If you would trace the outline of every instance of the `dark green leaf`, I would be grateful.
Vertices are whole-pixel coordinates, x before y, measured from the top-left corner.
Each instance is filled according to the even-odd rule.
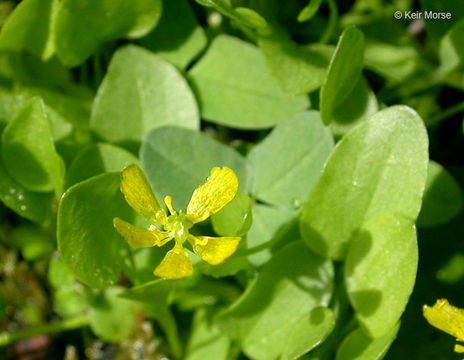
[[[2,153],[5,166],[10,174],[20,183],[26,188],[33,191],[50,191],[54,190],[58,198],[61,195],[64,178],[64,162],[56,152],[52,137],[52,132],[50,122],[46,113],[44,104],[42,100],[38,98],[34,98],[23,103],[13,119],[9,122],[2,135]]]
[[[55,29],[55,43],[57,55],[62,62],[68,66],[76,66],[81,64],[105,42],[111,40],[121,38],[137,38],[145,35],[156,25],[161,15],[162,0],[133,0],[129,3],[124,0],[102,0],[96,1],[62,0],[57,11]]]
[[[119,217],[129,222],[134,218],[134,214],[125,202],[119,189],[120,179],[119,173],[110,173],[97,176],[76,185],[67,190],[61,199],[58,214],[57,240],[62,261],[71,268],[74,274],[79,280],[92,287],[103,288],[116,283],[125,261],[128,261],[128,246],[124,239],[117,233],[113,226],[113,217]]]
[[[100,143],[96,144],[93,144],[85,148],[78,154],[76,156],[69,169],[67,176],[67,187],[94,176],[107,172],[114,172],[121,171],[126,165],[133,164],[138,164],[139,160],[131,153],[123,149],[113,145],[104,143]]]
[[[455,217],[462,209],[463,196],[459,185],[450,173],[438,163],[430,161],[428,169],[428,173],[427,180],[421,212],[418,218],[418,226],[435,226],[449,221]]]
[[[145,47],[155,52],[181,69],[185,69],[190,62],[207,46],[207,39],[203,28],[199,26],[194,14],[187,0],[170,0],[164,2],[162,15],[159,23],[155,30],[145,37],[141,39],[141,44]]]

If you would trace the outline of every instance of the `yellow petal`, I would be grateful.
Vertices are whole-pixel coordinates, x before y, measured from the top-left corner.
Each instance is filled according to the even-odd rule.
[[[122,193],[123,193],[127,203],[138,213],[147,219],[157,223],[164,224],[166,221],[166,216],[165,211],[161,209],[154,195],[149,183],[142,170],[136,165],[132,164],[125,167],[122,171],[120,188]]]
[[[464,346],[460,344],[456,344],[454,347],[454,351],[457,353],[464,353]]]
[[[141,228],[137,227],[118,218],[113,218],[113,224],[116,229],[120,234],[131,246],[144,248],[149,247],[157,246],[161,246],[173,237],[158,230],[153,226],[148,229]]]
[[[239,243],[241,239],[240,237],[216,237],[200,236],[196,237],[190,234],[189,240],[193,247],[194,252],[203,260],[212,265],[217,265],[221,263],[235,252]]]
[[[235,197],[238,189],[238,181],[237,177],[233,171],[226,167],[215,167],[211,169],[210,174],[206,181],[201,184],[195,189],[187,208],[187,214],[193,223],[197,223],[203,221],[213,214],[219,211]]]
[[[154,270],[154,275],[157,276],[169,279],[178,279],[183,278],[189,276],[193,274],[193,268],[188,256],[188,255],[183,248],[182,245],[176,244],[173,249],[168,252],[158,267]]]
[[[464,341],[464,310],[455,307],[449,304],[449,302],[445,299],[439,299],[432,308],[424,304],[423,311],[424,316],[431,325],[451,335],[460,341]]]

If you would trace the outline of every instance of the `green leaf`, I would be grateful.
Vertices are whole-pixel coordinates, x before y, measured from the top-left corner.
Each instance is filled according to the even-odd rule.
[[[277,83],[283,91],[291,95],[299,95],[314,91],[321,86],[326,76],[327,70],[334,47],[322,44],[313,44],[303,47],[298,45],[289,39],[275,36],[276,37],[260,38],[258,43],[265,57],[268,66]]]
[[[85,300],[83,285],[77,282],[76,279],[69,268],[62,262],[58,256],[54,256],[50,262],[48,272],[48,280],[54,289],[53,294],[53,308],[56,313],[63,317],[74,317],[83,313],[86,309],[87,303]]]
[[[253,182],[251,191],[254,197],[262,201],[276,206],[294,209],[296,204],[301,204],[308,196],[312,188],[322,173],[323,167],[333,148],[333,139],[329,129],[325,128],[317,111],[309,111],[295,115],[290,119],[280,124],[259,144],[254,147],[248,155]]]
[[[332,57],[326,78],[320,92],[320,105],[321,117],[325,124],[329,124],[332,121],[334,109],[345,100],[357,82],[362,70],[363,65],[364,39],[363,33],[355,27],[348,27],[342,34]]]
[[[464,17],[464,9],[462,6],[462,0],[421,0],[421,8],[423,11],[440,12],[449,12],[452,14],[451,19],[442,20],[430,19],[426,19],[424,21],[427,32],[433,40],[437,42],[448,32],[451,27]]]
[[[412,223],[416,220],[420,207],[427,174],[428,154],[428,142],[426,130],[420,117],[410,108],[403,106],[394,106],[381,111],[355,127],[342,138],[327,162],[323,173],[310,195],[303,209],[300,221],[300,230],[303,238],[309,247],[321,256],[328,256],[334,259],[344,259],[351,237],[368,221],[384,213],[400,214]]]
[[[268,128],[285,120],[293,114],[305,109],[309,106],[309,100],[303,96],[290,97],[281,91],[268,73],[263,56],[257,48],[250,44],[232,37],[221,35],[214,39],[206,55],[190,70],[189,74],[201,105],[202,117],[212,122],[236,128],[247,129],[259,129]]]
[[[334,136],[342,136],[350,129],[356,125],[356,124],[374,114],[378,111],[378,105],[376,96],[363,76],[360,76],[356,84],[346,99],[334,109],[332,116],[332,120],[330,127]]]
[[[295,359],[312,349],[325,339],[332,330],[335,322],[332,310],[320,307],[327,305],[331,297],[333,270],[331,261],[320,258],[314,255],[300,242],[294,242],[278,252],[259,274],[257,278],[241,297],[224,312],[219,315],[218,322],[221,327],[229,336],[238,341],[246,355],[253,359]]]
[[[260,204],[256,204],[252,209],[253,223],[247,234],[247,250],[249,254],[248,258],[251,264],[255,266],[260,266],[267,262],[272,256],[272,247],[279,232],[285,229],[287,225],[291,223],[292,219],[298,214],[293,210],[269,206]]]
[[[345,264],[345,279],[348,296],[353,307],[360,326],[367,335],[372,338],[382,337],[388,333],[399,320],[406,306],[414,286],[418,261],[418,252],[415,228],[411,220],[400,215],[384,214],[367,222],[364,225],[354,237],[350,246]]]
[[[83,86],[75,87],[66,91],[57,91],[43,87],[27,87],[21,86],[19,89],[19,94],[24,97],[29,98],[34,96],[38,96],[42,98],[46,104],[47,110],[52,109],[54,118],[59,116],[60,120],[56,120],[51,116],[52,127],[55,133],[54,124],[59,121],[64,122],[77,128],[83,128],[87,129],[90,118],[90,113],[94,95],[91,90]],[[54,134],[54,139],[58,138]]]
[[[211,216],[214,231],[220,236],[244,236],[248,231],[252,223],[252,201],[250,197],[240,192],[238,192],[233,200],[217,213]]]
[[[54,239],[39,231],[36,227],[24,226],[20,226],[12,229],[10,236],[11,245],[21,249],[21,253],[24,259],[31,261],[43,258],[47,255],[51,254],[55,249],[55,243]]]
[[[398,323],[391,331],[381,338],[375,339],[368,338],[360,329],[353,330],[348,336],[347,335],[341,344],[337,352],[336,360],[379,360],[383,359],[392,343],[396,337],[399,327]]]
[[[310,0],[308,4],[305,8],[302,9],[297,18],[298,22],[304,22],[310,20],[317,12],[322,2],[322,0]]]
[[[158,26],[148,35],[140,40],[141,44],[148,49],[155,52],[181,69],[185,69],[190,62],[207,46],[207,39],[204,30],[200,27],[194,14],[187,0],[170,0],[164,2],[162,15]]]
[[[462,40],[464,35],[464,19],[462,19],[452,27],[446,35],[441,39],[439,47],[440,69],[443,73],[448,73],[461,67],[464,65],[464,45]]]
[[[238,18],[246,25],[254,29],[258,29],[262,30],[267,28],[268,25],[266,21],[260,14],[253,10],[249,8],[243,7],[237,7],[232,10]]]
[[[79,183],[68,189],[61,199],[58,211],[57,240],[62,261],[71,268],[75,276],[84,283],[92,287],[104,288],[115,283],[118,279],[121,269],[124,265],[124,261],[128,261],[128,245],[113,227],[113,217],[119,217],[129,222],[134,218],[134,214],[125,202],[119,189],[120,179],[119,173],[110,173],[97,176],[83,182]]]
[[[438,163],[431,161],[429,163],[427,179],[422,208],[418,220],[418,225],[423,227],[434,226],[448,222],[452,219],[462,210],[463,202],[463,197],[462,192],[458,183],[450,173]]]
[[[90,326],[93,332],[104,341],[117,343],[128,338],[132,335],[134,329],[136,318],[136,309],[135,304],[131,301],[118,296],[126,290],[120,286],[113,286],[100,293],[91,295],[89,303],[89,313],[88,311]]]
[[[70,72],[54,57],[44,63],[41,59],[29,52],[7,51],[0,51],[0,77],[7,79],[13,83],[20,82],[27,85],[36,86],[46,86],[61,89],[68,87],[71,81]]]
[[[211,311],[209,311],[205,308],[199,308],[194,315],[191,333],[186,349],[185,360],[228,360],[228,355],[230,344],[230,340],[223,334],[215,323],[213,323],[210,315]]]
[[[30,51],[43,60],[47,60],[53,55],[54,51],[53,32],[56,9],[59,4],[59,0],[22,0],[16,7],[3,26],[0,35],[0,49],[6,49],[19,51],[24,49]]]
[[[121,38],[136,38],[146,35],[157,23],[161,15],[162,0],[134,0],[129,3],[124,0],[103,0],[97,1],[61,0],[56,16],[55,35],[55,44],[58,57],[66,66],[76,66],[81,64],[104,43],[110,40]]]
[[[67,176],[67,187],[94,176],[101,174],[101,173],[121,171],[126,165],[133,164],[138,164],[139,160],[131,153],[119,147],[110,144],[102,143],[96,143],[85,148],[78,154],[77,154],[69,169]]]
[[[56,152],[52,137],[52,132],[50,122],[45,111],[45,106],[43,102],[40,98],[34,98],[23,103],[13,119],[9,122],[2,135],[2,153],[5,166],[9,173],[20,183],[26,188],[32,191],[45,192],[54,190],[57,197],[61,195],[64,177],[64,162]]]
[[[175,127],[163,127],[152,132],[148,135],[142,145],[141,152],[141,159],[143,167],[157,197],[161,200],[166,195],[172,195],[174,208],[179,209],[185,209],[195,188],[207,178],[211,169],[216,166],[227,166],[235,172],[239,180],[239,192],[248,193],[248,171],[245,159],[234,150],[213,140],[203,133]]]
[[[193,95],[187,83],[175,67],[160,57],[134,45],[130,45],[119,49],[112,58],[108,71],[100,87],[92,110],[91,125],[98,136],[110,142],[139,142],[149,132],[155,128],[165,125],[175,125],[195,129],[199,128],[199,119],[198,108]]]
[[[52,194],[31,192],[12,178],[6,170],[1,159],[0,160],[0,198],[4,205],[16,212],[19,215],[27,219],[37,223],[43,223],[49,216],[51,212],[51,206]]]
[[[375,72],[386,79],[391,83],[398,83],[408,78],[417,70],[420,59],[420,56],[418,52],[413,46],[407,45],[390,44],[381,42],[371,41],[367,41],[364,56],[365,67]]]

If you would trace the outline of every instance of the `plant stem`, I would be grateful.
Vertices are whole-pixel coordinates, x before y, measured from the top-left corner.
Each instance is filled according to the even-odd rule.
[[[430,122],[433,123],[438,122],[452,116],[461,112],[464,112],[464,102],[461,102],[457,104],[450,107],[432,118]]]
[[[39,326],[26,329],[20,330],[16,332],[9,332],[5,331],[0,333],[0,347],[6,346],[17,341],[43,334],[50,334],[57,333],[63,331],[70,330],[82,327],[87,326],[89,322],[88,315],[77,317]]]

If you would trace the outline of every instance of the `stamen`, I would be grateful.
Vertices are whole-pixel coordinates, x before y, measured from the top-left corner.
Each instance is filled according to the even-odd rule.
[[[172,197],[168,195],[169,196],[165,196],[164,201],[171,215],[176,214],[176,211],[173,209],[172,204]]]

